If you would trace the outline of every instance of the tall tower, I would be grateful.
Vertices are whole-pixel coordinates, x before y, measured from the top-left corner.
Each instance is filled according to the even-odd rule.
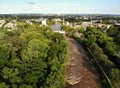
[[[65,21],[63,17],[63,25],[65,25]]]

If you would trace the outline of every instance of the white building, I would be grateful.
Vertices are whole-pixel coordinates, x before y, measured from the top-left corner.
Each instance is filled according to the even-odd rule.
[[[8,23],[3,27],[8,28],[10,28],[12,30],[17,29],[16,25],[17,27],[17,23],[10,22]]]
[[[86,28],[92,25],[92,22],[83,22],[82,25],[83,26],[85,31],[86,31]]]
[[[70,26],[70,24],[67,20],[66,25],[66,26]]]
[[[5,20],[0,20],[0,27],[2,27],[5,22]]]
[[[41,23],[43,26],[47,26],[47,22],[46,19],[43,19],[41,22]]]

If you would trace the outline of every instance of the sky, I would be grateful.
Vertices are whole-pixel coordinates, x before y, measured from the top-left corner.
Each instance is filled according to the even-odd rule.
[[[120,16],[120,0],[0,0],[0,14],[10,14],[27,13],[42,13],[46,14],[48,13],[65,14],[119,14]]]

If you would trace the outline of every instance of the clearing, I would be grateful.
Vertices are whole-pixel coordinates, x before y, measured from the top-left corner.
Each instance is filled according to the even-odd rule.
[[[66,70],[67,68],[66,79],[66,84],[67,84],[66,88],[102,88],[101,85],[99,77],[97,73],[94,69],[92,65],[91,65],[85,52],[79,43],[78,43],[72,38],[67,37],[66,39],[69,43],[70,49],[69,47],[70,51],[70,58],[68,62],[66,68],[67,66]]]

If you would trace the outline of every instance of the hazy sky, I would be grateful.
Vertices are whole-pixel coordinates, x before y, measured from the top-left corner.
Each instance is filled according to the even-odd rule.
[[[0,0],[0,14],[18,13],[59,13],[57,14],[65,13],[82,14],[120,14],[120,0]]]

